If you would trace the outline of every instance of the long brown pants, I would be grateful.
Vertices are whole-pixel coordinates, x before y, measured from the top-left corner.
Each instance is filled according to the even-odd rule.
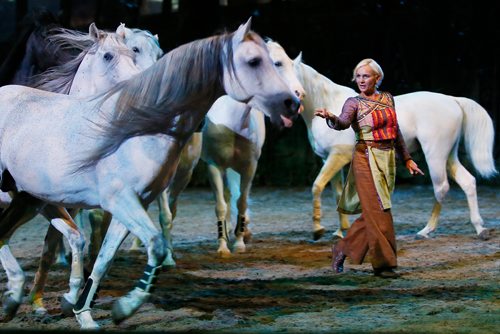
[[[348,231],[347,236],[338,243],[338,249],[343,251],[346,256],[350,257],[353,264],[361,264],[368,253],[370,255],[371,263],[374,269],[378,269],[393,268],[397,267],[396,244],[392,215],[390,209],[384,210],[380,204],[370,169],[368,158],[366,151],[366,146],[357,144],[351,167],[354,174],[356,185],[356,190],[359,196],[362,212],[360,217],[356,219]]]

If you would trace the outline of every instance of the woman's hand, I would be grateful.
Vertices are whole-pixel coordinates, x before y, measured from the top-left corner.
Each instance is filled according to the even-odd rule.
[[[331,116],[327,109],[325,108],[319,108],[315,110],[314,115],[317,116],[327,119],[331,118]]]
[[[406,161],[406,167],[411,175],[414,175],[419,174],[424,175],[424,173],[419,169],[417,164],[411,159],[410,159]]]

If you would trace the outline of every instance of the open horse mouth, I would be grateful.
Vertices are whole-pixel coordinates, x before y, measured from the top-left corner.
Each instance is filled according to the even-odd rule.
[[[299,102],[298,107],[296,112],[298,112],[296,114],[289,117],[282,115],[280,115],[284,127],[289,128],[292,126],[294,121],[297,117],[297,115],[301,114],[303,111],[304,110],[303,99],[299,97]]]
[[[282,115],[280,115],[281,118],[283,122],[283,125],[288,128],[290,128],[293,124],[293,120]]]

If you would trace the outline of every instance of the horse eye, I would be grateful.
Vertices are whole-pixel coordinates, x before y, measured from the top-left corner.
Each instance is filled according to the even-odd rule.
[[[255,67],[259,66],[261,62],[261,58],[254,58],[250,60],[249,59],[248,63],[250,67]]]
[[[109,62],[110,61],[113,59],[113,55],[111,53],[107,52],[104,55],[104,60]]]
[[[278,61],[273,64],[277,67],[279,67],[283,66],[283,63],[281,61]]]
[[[140,51],[138,47],[133,47],[132,50],[134,53],[140,53]]]

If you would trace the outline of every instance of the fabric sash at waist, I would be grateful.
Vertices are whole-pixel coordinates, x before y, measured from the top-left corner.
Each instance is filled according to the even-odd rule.
[[[381,149],[389,149],[394,148],[394,140],[382,140],[378,141],[368,140],[357,140],[356,145],[359,146],[366,146],[373,147]]]

